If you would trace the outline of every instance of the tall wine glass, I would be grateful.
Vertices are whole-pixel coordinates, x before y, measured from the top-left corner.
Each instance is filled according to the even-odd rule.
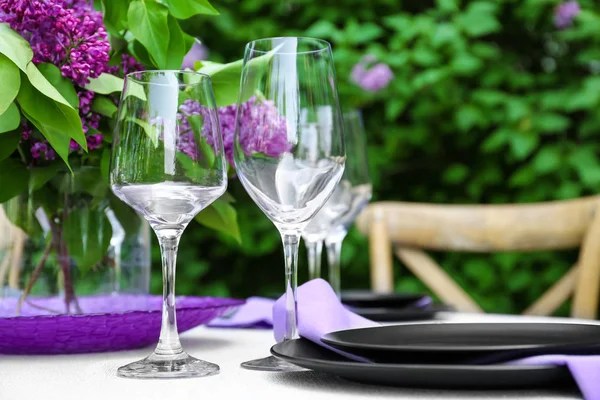
[[[195,215],[224,193],[227,186],[226,166],[217,112],[210,79],[207,75],[186,71],[147,71],[127,74],[118,113],[118,120],[114,130],[113,149],[110,167],[110,181],[112,190],[118,197],[145,217],[157,235],[162,255],[163,279],[163,296],[162,325],[158,344],[153,353],[144,359],[119,368],[118,376],[132,378],[175,378],[207,376],[219,373],[218,365],[196,359],[184,352],[179,340],[176,320],[175,297],[175,266],[179,240],[185,228]]]
[[[302,235],[307,249],[309,265],[309,279],[321,278],[321,254],[323,242],[326,242],[329,267],[329,283],[339,297],[341,290],[340,267],[340,259],[341,245],[349,228],[372,196],[372,188],[369,177],[367,159],[365,134],[360,111],[354,110],[343,114],[345,146],[347,156],[344,173],[334,192],[325,205],[305,228]]]
[[[237,111],[234,156],[237,175],[250,196],[278,229],[282,237],[285,259],[285,288],[286,304],[284,341],[297,337],[296,295],[298,246],[302,231],[331,195],[344,170],[345,154],[343,136],[343,127],[335,80],[335,72],[330,45],[326,41],[308,38],[283,37],[258,40],[247,44],[243,63],[239,102]],[[272,357],[242,363],[243,367],[250,369],[284,371],[299,368]]]

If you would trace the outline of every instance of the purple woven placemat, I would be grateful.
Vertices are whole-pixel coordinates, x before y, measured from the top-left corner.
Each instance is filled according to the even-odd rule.
[[[21,316],[14,316],[17,299],[3,299],[0,311],[0,354],[64,354],[115,351],[139,348],[157,343],[161,326],[162,296],[120,295],[107,295],[102,296],[79,297],[78,301],[84,313],[78,315],[54,314],[36,309],[24,303]],[[199,325],[205,324],[233,308],[243,304],[245,300],[207,297],[190,297],[177,297],[177,320],[179,332],[183,332]],[[46,308],[55,309],[65,308],[61,298],[36,299],[32,297],[31,302]]]

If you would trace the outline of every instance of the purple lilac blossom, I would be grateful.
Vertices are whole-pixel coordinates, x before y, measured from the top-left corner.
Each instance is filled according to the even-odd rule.
[[[194,44],[185,56],[182,64],[181,69],[187,69],[185,68],[194,69],[194,64],[196,61],[203,60],[207,59],[209,52],[206,46],[199,42],[194,40]]]
[[[120,76],[124,76],[132,72],[144,71],[143,65],[138,62],[135,58],[129,55],[124,53],[121,57],[121,64],[109,67],[108,72],[114,75]]]
[[[556,8],[554,16],[554,24],[556,28],[561,29],[565,29],[571,26],[574,18],[579,14],[581,10],[578,1],[568,1],[561,4]]]
[[[51,147],[46,141],[40,141],[34,143],[31,148],[31,154],[34,159],[39,159],[43,155],[46,160],[50,161],[55,159],[55,151]]]
[[[253,97],[241,105],[240,116],[240,125],[239,140],[245,154],[261,153],[270,157],[278,157],[283,153],[291,150],[291,145],[287,139],[287,130],[286,119],[278,113],[277,109],[272,101],[258,100]],[[196,114],[203,115],[202,135],[210,146],[216,146],[212,122],[215,118],[210,115],[211,109],[203,107],[197,102],[192,100],[187,100],[180,107],[182,121],[180,125],[181,132],[179,146],[179,150],[191,157],[197,153],[196,145],[193,139],[193,133],[186,117]],[[218,108],[218,115],[226,158],[230,165],[234,167],[233,153],[237,105],[231,105]]]
[[[388,65],[383,63],[378,63],[367,68],[369,64],[372,64],[375,60],[374,56],[368,55],[353,67],[351,74],[351,80],[364,90],[371,92],[377,92],[387,87],[393,78],[394,74]]]
[[[33,62],[37,64],[45,62],[49,62],[59,67],[63,76],[82,86],[88,83],[90,78],[96,78],[107,69],[110,47],[105,29],[101,22],[101,14],[93,10],[92,1],[74,0],[0,0],[0,9],[4,14],[0,16],[0,22],[8,22],[10,26],[29,42],[34,53]],[[75,7],[69,10],[69,6]]]

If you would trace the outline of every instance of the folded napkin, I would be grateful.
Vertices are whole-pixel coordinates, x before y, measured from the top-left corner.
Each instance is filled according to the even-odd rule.
[[[368,361],[360,357],[340,351],[321,342],[320,338],[327,333],[341,330],[362,328],[378,326],[378,324],[355,314],[349,310],[343,305],[327,282],[321,279],[315,279],[299,287],[297,291],[298,299],[298,332],[300,336],[349,358],[358,361]],[[600,400],[600,356],[545,355],[526,358],[508,363],[514,365],[564,365],[568,367],[585,400]],[[209,326],[232,327],[243,327],[264,326],[274,322],[274,333],[276,341],[282,341],[284,336],[286,315],[284,295],[273,304],[273,300],[258,298],[250,298],[246,304],[231,318],[214,320]],[[272,307],[272,317],[269,321],[267,312]]]
[[[258,297],[251,297],[238,309],[234,310],[234,314],[229,314],[212,320],[208,325],[210,327],[235,328],[271,328],[273,325],[273,310],[275,300]]]

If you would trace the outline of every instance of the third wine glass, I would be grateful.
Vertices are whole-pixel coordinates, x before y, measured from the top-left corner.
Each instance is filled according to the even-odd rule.
[[[285,259],[285,284],[286,308],[283,340],[297,338],[296,279],[298,248],[301,232],[332,194],[344,170],[345,156],[342,121],[337,93],[333,60],[329,43],[322,40],[307,38],[283,37],[258,40],[247,44],[243,63],[239,101],[237,111],[234,156],[237,174],[249,195],[279,230],[283,243]],[[298,368],[272,357],[242,363],[243,367],[250,369],[284,371]]]

